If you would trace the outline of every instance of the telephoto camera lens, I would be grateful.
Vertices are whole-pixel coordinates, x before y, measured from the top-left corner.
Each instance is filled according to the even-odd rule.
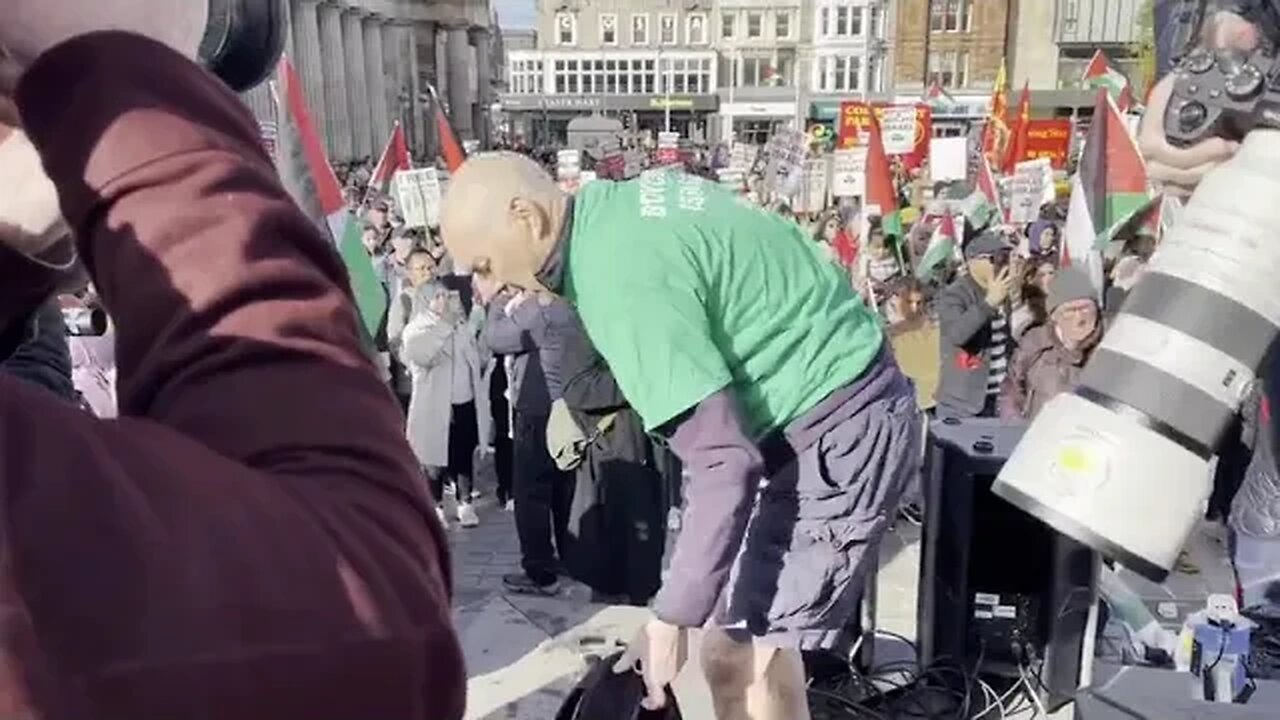
[[[1209,463],[1253,384],[1268,349],[1280,328],[1280,296],[1274,280],[1280,276],[1280,244],[1274,234],[1280,223],[1280,130],[1250,131],[1236,156],[1204,178],[1084,369],[1077,391],[1056,396],[1041,411],[999,474],[992,491],[1051,526],[1157,582],[1167,576],[1213,489]]]

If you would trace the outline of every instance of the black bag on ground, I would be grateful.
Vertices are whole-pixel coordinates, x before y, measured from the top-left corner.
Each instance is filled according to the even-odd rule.
[[[555,720],[682,720],[683,718],[673,693],[667,688],[667,704],[662,710],[650,711],[643,708],[641,702],[646,694],[643,681],[637,673],[631,672],[616,674],[611,669],[623,653],[618,652],[602,660],[597,656],[588,657],[590,667],[587,673],[566,699],[556,716]]]

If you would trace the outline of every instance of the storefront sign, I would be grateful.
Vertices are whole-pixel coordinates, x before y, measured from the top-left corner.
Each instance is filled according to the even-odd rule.
[[[621,111],[625,110],[640,111],[715,111],[718,106],[718,95],[543,95],[503,94],[499,101],[503,111]]]
[[[1027,151],[1019,160],[1033,160],[1041,158],[1048,158],[1053,168],[1062,169],[1066,167],[1071,142],[1072,128],[1070,119],[1038,119],[1030,121],[1028,132]]]
[[[874,110],[879,121],[886,154],[899,156],[908,168],[918,168],[928,156],[929,142],[932,136],[932,121],[931,108],[924,104],[898,106],[882,103],[842,102],[840,119],[837,127],[838,147],[843,148],[855,147],[865,144],[867,131],[871,122],[871,114]]]

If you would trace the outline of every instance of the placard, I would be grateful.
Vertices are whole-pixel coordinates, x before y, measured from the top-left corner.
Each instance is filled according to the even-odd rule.
[[[807,152],[807,136],[802,132],[792,129],[783,129],[772,135],[765,147],[763,154],[765,161],[764,178],[765,188],[769,191],[785,197],[792,197],[799,191],[800,180]]]
[[[912,169],[920,167],[928,156],[929,144],[932,134],[932,108],[926,104],[896,106],[881,102],[873,103],[856,101],[841,103],[838,124],[838,148],[846,148],[865,144],[873,111],[880,123],[886,154],[898,156],[907,168]],[[914,114],[914,122],[909,126],[906,119]]]
[[[865,185],[867,150],[865,147],[855,147],[835,150],[832,156],[831,194],[836,197],[862,197],[865,192]]]
[[[433,227],[438,225],[440,205],[442,193],[439,178],[435,168],[425,168],[396,172],[393,178],[393,183],[401,215],[405,222],[405,226],[411,228]]]
[[[964,137],[935,137],[930,140],[929,161],[930,181],[934,183],[966,180],[968,175],[968,139]]]
[[[819,212],[825,209],[828,185],[828,175],[829,169],[827,156],[820,156],[807,159],[804,163],[803,178],[800,184],[800,193],[792,209],[798,212]]]
[[[1046,190],[1053,192],[1051,163],[1046,157],[1037,160],[1021,162],[1016,165],[1015,172],[1011,182],[1010,199],[1010,222],[1017,224],[1033,222],[1039,218],[1041,206],[1045,203]]]
[[[1029,121],[1027,135],[1026,151],[1023,157],[1016,159],[1020,161],[1047,158],[1055,169],[1065,169],[1069,155],[1072,133],[1072,123],[1070,119],[1035,119]]]

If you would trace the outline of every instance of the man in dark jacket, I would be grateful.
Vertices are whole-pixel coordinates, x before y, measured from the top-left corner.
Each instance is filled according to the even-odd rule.
[[[560,413],[558,405],[548,428],[548,444],[562,469],[576,464],[572,506],[568,522],[568,547],[561,553],[570,576],[590,586],[602,602],[646,605],[661,585],[661,566],[665,543],[666,497],[653,446],[636,411],[631,408],[602,357],[595,349],[575,315],[573,323],[564,329],[554,363],[564,380],[563,405],[569,415],[556,421]]]
[[[960,418],[973,417],[993,417],[996,413],[999,390],[1004,379],[1012,347],[1008,302],[1015,279],[1008,265],[1010,248],[995,232],[986,231],[973,238],[964,249],[968,273],[958,278],[940,293],[937,302],[940,331],[940,377],[937,398],[939,416]]]
[[[0,371],[47,390],[60,397],[71,402],[78,402],[78,395],[71,378],[71,361],[65,325],[60,307],[55,298],[49,298],[32,317],[28,327],[28,336],[9,358],[0,363]]]
[[[528,292],[501,292],[490,300],[482,341],[490,353],[506,356],[512,402],[513,466],[513,494],[516,525],[521,549],[523,572],[504,576],[504,585],[509,591],[528,594],[551,595],[559,590],[557,550],[563,554],[573,485],[570,477],[556,467],[547,449],[546,429],[553,399],[562,398],[563,384],[548,358],[555,355],[562,328],[572,321],[572,309],[563,302]],[[479,288],[482,299],[490,294],[485,288]]]

